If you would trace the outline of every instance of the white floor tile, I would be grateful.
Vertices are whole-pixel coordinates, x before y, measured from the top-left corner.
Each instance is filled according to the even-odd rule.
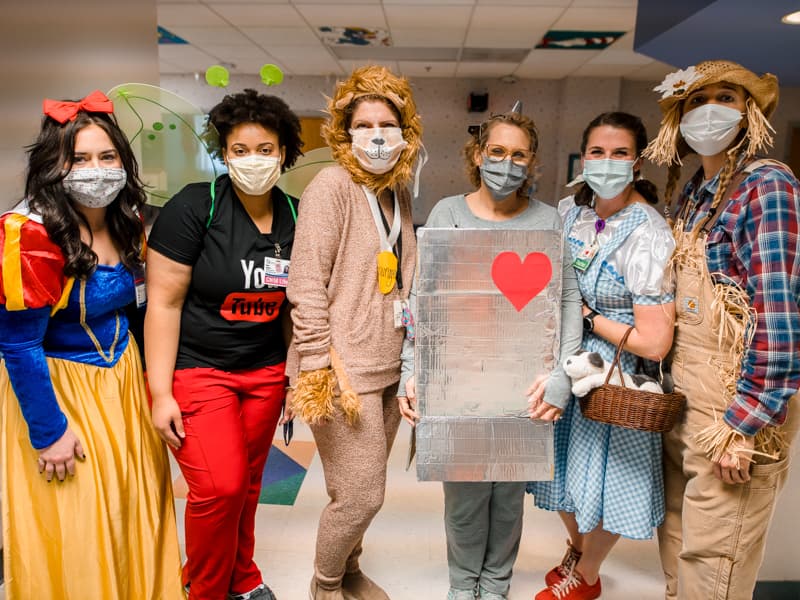
[[[405,471],[409,434],[408,426],[404,422],[401,426],[390,460],[385,504],[367,533],[361,564],[365,572],[383,586],[394,600],[445,600],[448,586],[443,516],[443,495],[440,483],[416,482],[415,470]],[[317,520],[327,500],[320,461],[316,454],[294,506],[259,505],[256,522],[256,560],[262,570],[265,580],[280,600],[305,600],[312,571]],[[535,509],[529,497],[526,503],[523,537],[512,583],[510,600],[528,600],[543,587],[543,574],[562,558],[566,536],[556,514]],[[622,539],[605,563],[602,573],[604,600],[656,600],[663,598],[663,583],[655,540],[642,542]],[[306,426],[295,423],[295,440],[313,439]],[[176,505],[182,548],[184,500],[178,498]],[[5,598],[0,588],[0,600]]]

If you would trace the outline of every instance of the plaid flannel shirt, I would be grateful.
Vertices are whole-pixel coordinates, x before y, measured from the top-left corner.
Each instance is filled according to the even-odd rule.
[[[706,250],[707,265],[716,282],[731,281],[745,289],[757,314],[753,338],[743,357],[735,396],[723,419],[733,428],[746,435],[753,435],[764,427],[783,423],[786,417],[789,399],[800,387],[800,184],[789,170],[766,164],[758,168],[743,181],[734,192],[709,234]],[[719,174],[704,185],[698,185],[698,178],[694,178],[685,187],[679,206],[688,200],[696,203],[696,209],[687,224],[687,231],[706,216],[719,182]]]

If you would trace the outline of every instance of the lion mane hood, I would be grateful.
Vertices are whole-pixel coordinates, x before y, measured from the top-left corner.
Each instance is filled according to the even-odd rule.
[[[422,125],[414,102],[410,85],[406,79],[395,75],[385,67],[372,65],[356,69],[347,80],[339,82],[332,98],[328,98],[327,111],[329,117],[322,129],[322,136],[331,149],[333,158],[347,170],[356,184],[365,185],[377,193],[389,189],[408,184],[413,177],[413,167],[421,146]],[[352,140],[347,128],[345,110],[356,98],[367,95],[377,95],[385,98],[396,107],[400,115],[402,134],[407,144],[393,169],[384,174],[373,174],[363,169],[353,154],[351,147]]]

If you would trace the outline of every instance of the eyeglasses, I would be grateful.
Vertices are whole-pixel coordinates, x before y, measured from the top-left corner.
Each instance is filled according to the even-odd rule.
[[[493,162],[500,162],[509,158],[515,164],[521,166],[528,166],[533,158],[533,152],[529,150],[517,149],[510,150],[501,145],[493,144],[487,144],[485,150],[485,155],[487,159]]]

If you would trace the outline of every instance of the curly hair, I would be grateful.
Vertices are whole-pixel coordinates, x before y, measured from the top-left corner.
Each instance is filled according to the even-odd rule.
[[[209,113],[204,137],[210,150],[222,160],[224,150],[227,146],[227,140],[233,128],[244,123],[255,123],[270,131],[277,133],[280,145],[285,148],[285,153],[282,171],[290,168],[303,153],[301,148],[304,144],[301,138],[301,125],[298,117],[280,97],[262,94],[252,89],[246,89],[242,92],[226,95]]]
[[[497,124],[502,123],[515,126],[526,132],[529,138],[529,150],[533,153],[533,158],[529,166],[529,173],[526,182],[518,189],[517,194],[521,196],[527,196],[535,179],[534,168],[536,164],[539,141],[537,127],[531,118],[516,112],[510,112],[493,115],[481,124],[476,135],[471,135],[461,152],[465,160],[466,172],[470,182],[476,188],[480,187],[481,181],[480,168],[475,163],[475,154],[485,149],[491,131]]]
[[[625,112],[607,112],[599,115],[592,120],[583,132],[580,150],[582,156],[585,155],[589,137],[594,129],[603,126],[608,126],[627,131],[632,135],[635,145],[635,156],[640,157],[648,143],[646,128],[639,117]],[[650,204],[658,204],[658,195],[656,186],[648,180],[641,178],[639,173],[634,173],[634,189]],[[589,206],[593,203],[594,191],[584,182],[574,195],[575,204],[579,206]]]
[[[32,210],[40,215],[49,237],[61,250],[65,258],[64,274],[69,277],[86,278],[96,269],[98,258],[92,248],[81,240],[79,227],[82,222],[92,234],[86,218],[76,209],[64,190],[62,181],[72,168],[76,136],[84,128],[91,125],[99,126],[108,135],[118,154],[127,176],[126,185],[107,208],[105,218],[111,237],[119,249],[122,263],[130,270],[141,266],[140,246],[144,230],[140,212],[145,204],[146,198],[135,157],[126,137],[111,114],[80,111],[74,120],[62,124],[49,117],[44,117],[37,140],[26,148],[28,155],[25,195]]]

